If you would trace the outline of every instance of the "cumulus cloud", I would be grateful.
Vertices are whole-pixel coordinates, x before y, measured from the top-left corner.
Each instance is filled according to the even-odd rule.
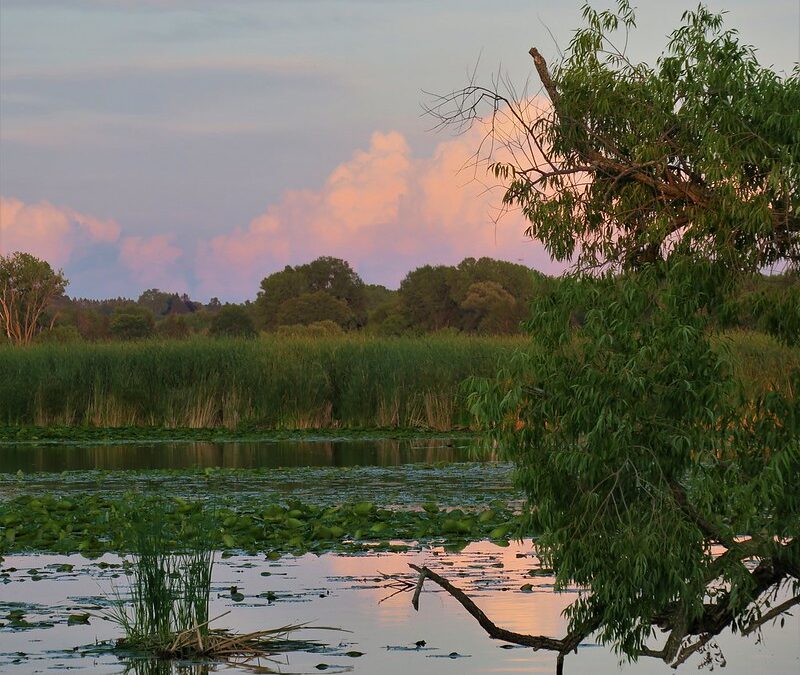
[[[323,254],[349,260],[367,281],[396,286],[408,270],[424,264],[455,264],[465,257],[489,256],[522,262],[547,272],[559,271],[541,245],[524,237],[525,221],[519,214],[508,213],[495,223],[501,192],[490,190],[480,179],[486,176],[470,171],[470,160],[484,131],[478,127],[472,132],[440,143],[429,158],[414,157],[404,137],[399,132],[373,133],[368,149],[356,151],[350,159],[336,167],[319,190],[291,191],[248,225],[199,243],[195,274],[199,281],[201,294],[251,298],[261,278],[287,264],[300,264]]]
[[[104,220],[80,213],[72,209],[55,206],[45,201],[29,205],[15,198],[0,197],[0,252],[7,254],[17,251],[24,251],[46,260],[56,267],[62,267],[70,262],[92,244],[116,242],[120,235],[120,226],[112,220]]]
[[[550,274],[564,268],[551,260],[542,245],[523,236],[527,223],[519,213],[508,213],[497,220],[502,191],[485,173],[485,167],[476,168],[471,160],[486,131],[478,126],[467,134],[442,141],[428,157],[414,156],[404,136],[397,132],[374,132],[368,145],[334,168],[320,188],[289,191],[246,224],[199,241],[166,233],[145,236],[126,233],[113,221],[104,220],[46,203],[26,204],[14,198],[0,201],[0,251],[25,250],[64,267],[99,243],[109,244],[100,256],[83,255],[84,273],[94,279],[109,277],[108,265],[116,259],[115,279],[108,279],[108,288],[128,288],[131,295],[150,287],[189,292],[197,298],[218,297],[237,300],[254,297],[261,279],[289,264],[300,264],[326,254],[348,260],[366,281],[396,287],[408,271],[425,264],[455,264],[466,257],[487,256],[520,262]]]
[[[178,292],[186,292],[188,287],[177,263],[183,255],[183,250],[174,244],[175,235],[167,234],[161,234],[148,237],[130,236],[122,239],[120,248],[119,259],[121,264],[130,271],[135,281],[142,285],[142,290],[153,287]]]

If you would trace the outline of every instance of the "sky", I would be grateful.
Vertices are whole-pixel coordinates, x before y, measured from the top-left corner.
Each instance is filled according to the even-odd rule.
[[[467,84],[473,70],[481,83],[499,72],[535,93],[538,86],[527,49],[534,46],[554,62],[582,21],[578,0],[221,0],[0,0],[0,254],[24,249],[63,269],[70,282],[68,293],[76,297],[136,297],[147,288],[189,293],[194,299],[253,299],[263,276],[326,254],[348,260],[365,281],[396,288],[407,272],[423,264],[455,264],[465,257],[489,256],[520,262],[550,274],[561,271],[539,244],[524,237],[525,221],[513,212],[497,220],[501,192],[468,165],[482,134],[475,129],[462,135],[432,129],[434,121],[421,112],[431,93],[445,93]],[[760,63],[788,73],[800,56],[800,0],[709,2],[712,11],[727,11],[726,23],[756,48]],[[654,63],[684,9],[695,7],[695,0],[636,2],[638,28],[627,47],[632,59]]]

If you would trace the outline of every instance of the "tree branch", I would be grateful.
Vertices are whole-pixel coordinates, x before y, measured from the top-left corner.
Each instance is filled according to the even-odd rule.
[[[537,636],[510,631],[499,627],[487,617],[485,613],[461,590],[439,575],[424,566],[420,567],[413,564],[408,565],[420,574],[412,601],[415,610],[419,609],[419,598],[425,579],[429,579],[441,587],[461,604],[469,614],[473,616],[492,639],[496,639],[532,648],[536,650],[542,649],[565,654],[576,649],[580,642],[595,630],[600,622],[595,622],[581,630],[574,631],[559,639],[546,636]]]

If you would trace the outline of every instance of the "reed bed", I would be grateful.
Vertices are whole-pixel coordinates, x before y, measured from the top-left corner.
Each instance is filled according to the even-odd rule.
[[[351,336],[322,338],[267,336],[254,340],[204,339],[95,344],[45,344],[22,348],[0,347],[0,426],[53,426],[207,428],[327,429],[344,428],[416,428],[444,431],[471,426],[462,384],[470,376],[491,377],[505,354],[529,345],[527,338],[444,336],[413,338],[382,338]],[[750,396],[773,388],[792,392],[791,372],[800,370],[800,349],[787,347],[765,334],[732,330],[715,338],[717,346],[729,354],[735,371]]]
[[[254,340],[228,340],[151,341],[101,344],[37,345],[25,348],[0,348],[0,424],[11,426],[84,426],[107,427],[145,426],[203,428],[252,426],[275,429],[361,428],[423,428],[443,431],[468,426],[470,419],[459,385],[469,376],[492,376],[502,355],[527,344],[523,338],[436,336],[420,338],[373,338],[358,336],[319,338],[267,336]]]

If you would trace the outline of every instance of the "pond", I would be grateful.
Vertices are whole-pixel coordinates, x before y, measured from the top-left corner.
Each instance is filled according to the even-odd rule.
[[[196,664],[181,672],[354,672],[368,674],[554,672],[554,655],[492,641],[457,602],[428,581],[419,612],[412,610],[410,593],[396,594],[385,574],[415,579],[408,563],[425,564],[465,590],[496,623],[514,631],[561,636],[565,625],[560,611],[575,598],[576,590],[555,594],[551,576],[530,573],[539,567],[529,540],[502,547],[486,541],[473,542],[457,553],[447,551],[435,541],[400,552],[334,553],[274,556],[217,552],[213,578],[211,617],[230,611],[217,625],[243,632],[298,623],[310,624],[298,637],[314,639],[324,647],[282,655],[257,667]],[[0,474],[0,500],[19,494],[129,494],[132,489],[161,495],[200,498],[241,505],[271,500],[299,499],[323,505],[369,498],[386,507],[412,509],[432,498],[443,508],[481,508],[494,498],[513,503],[521,498],[511,487],[512,466],[494,461],[473,461],[466,441],[360,441],[351,447],[336,440],[294,444],[124,444],[112,447],[2,447],[5,474]],[[119,557],[109,554],[91,559],[78,555],[5,555],[0,568],[0,672],[21,673],[84,670],[100,673],[166,673],[179,671],[160,663],[122,658],[110,651],[107,642],[121,636],[120,628],[103,618],[115,593],[126,593],[127,581]],[[763,671],[788,673],[800,670],[800,619],[787,616],[785,629],[767,626],[761,643],[723,633],[718,641],[731,675]],[[621,668],[611,651],[588,642],[566,660],[566,673],[627,673],[639,675],[674,672],[665,665],[648,659]],[[683,669],[692,672],[702,659],[694,657]],[[314,627],[333,626],[349,632],[320,630]],[[89,613],[88,624],[73,619]]]
[[[537,563],[528,541],[502,548],[486,542],[472,543],[461,553],[447,553],[435,547],[409,553],[378,553],[355,556],[332,554],[269,561],[262,556],[238,556],[217,560],[213,579],[211,617],[231,611],[217,623],[242,632],[308,621],[309,625],[298,637],[314,639],[328,646],[314,651],[294,652],[260,664],[285,673],[309,673],[326,664],[325,671],[393,674],[436,673],[554,672],[554,656],[491,640],[452,598],[429,583],[421,596],[420,612],[412,610],[410,593],[394,594],[383,575],[404,575],[413,581],[408,562],[429,565],[465,590],[497,624],[515,631],[559,635],[565,628],[560,613],[577,591],[554,594],[550,576],[528,576]],[[17,555],[5,558],[0,616],[19,609],[32,628],[0,628],[0,670],[6,674],[88,669],[95,673],[168,672],[136,661],[121,659],[96,643],[119,637],[119,628],[102,618],[116,589],[124,588],[126,578],[117,566],[120,558],[109,555],[91,561],[78,556]],[[800,661],[797,644],[800,621],[793,617],[783,630],[767,629],[762,643],[723,634],[719,641],[731,675],[765,671],[780,673],[796,672]],[[619,669],[617,656],[589,642],[566,661],[566,673],[630,673],[634,675],[675,672],[651,659]],[[68,624],[70,615],[90,614],[89,624]],[[234,672],[253,672],[245,667],[221,666],[216,669]],[[314,626],[333,626],[350,632],[315,630]],[[693,670],[699,662],[697,658],[683,668]],[[230,597],[233,585],[242,596]]]
[[[55,472],[85,470],[136,470],[202,468],[212,467],[250,469],[256,468],[305,467],[395,466],[405,464],[467,461],[479,452],[469,439],[413,439],[337,440],[287,440],[236,442],[187,442],[129,443],[85,445],[75,444],[54,445],[14,444],[3,445],[0,454],[0,473],[33,472]]]

